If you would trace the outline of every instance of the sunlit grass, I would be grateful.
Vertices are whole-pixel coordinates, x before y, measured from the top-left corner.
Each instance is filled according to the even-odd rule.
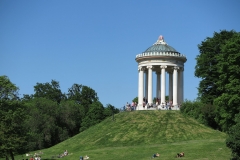
[[[161,156],[156,159],[175,159],[177,152],[185,152],[186,156],[181,159],[207,159],[211,160],[218,159],[230,159],[230,150],[225,145],[226,134],[212,129],[201,124],[189,117],[185,117],[177,111],[137,111],[133,112],[123,112],[116,115],[114,122],[111,117],[81,133],[59,144],[48,149],[42,150],[44,154],[42,156],[43,159],[50,159],[67,149],[70,155],[62,159],[69,160],[79,159],[79,156],[83,156],[88,155],[93,160],[142,160],[150,159],[153,154],[158,152]],[[15,159],[22,159],[20,156]]]

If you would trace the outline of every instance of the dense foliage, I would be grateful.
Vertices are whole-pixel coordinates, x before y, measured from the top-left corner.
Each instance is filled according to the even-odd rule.
[[[200,53],[196,58],[197,62],[195,69],[195,76],[201,78],[198,90],[199,92],[199,98],[203,104],[215,105],[215,114],[214,120],[219,125],[221,130],[226,131],[234,124],[235,124],[234,119],[235,114],[239,113],[240,109],[240,68],[240,33],[233,31],[228,31],[224,30],[218,33],[216,31],[212,37],[208,37],[198,46]]]
[[[97,94],[94,90],[87,86],[76,84],[70,87],[67,94],[61,92],[59,82],[53,80],[49,83],[37,83],[34,87],[35,94],[29,95],[25,94],[21,100],[18,96],[18,87],[11,82],[7,76],[0,76],[0,157],[3,157],[14,159],[14,155],[24,153],[27,151],[37,150],[50,147],[59,143],[100,122],[108,117],[120,111],[109,103],[105,108],[98,99]]]
[[[237,116],[236,114],[235,120],[236,124],[230,128],[229,132],[228,133],[228,137],[226,141],[227,147],[231,148],[232,152],[232,160],[239,160],[240,158],[240,129],[239,131],[240,125],[240,114],[238,114]]]
[[[24,147],[27,141],[26,140],[26,130],[24,125],[22,125],[24,121],[26,116],[25,113],[25,108],[22,103],[18,99],[18,87],[17,87],[10,81],[8,77],[4,76],[0,76],[0,154],[2,157],[6,157],[7,160],[10,156],[13,160],[14,158],[14,154],[18,153],[22,153],[24,152],[26,148]]]
[[[232,30],[230,31],[223,30],[218,33],[214,31],[213,37],[208,37],[203,41],[198,46],[200,52],[196,59],[197,62],[195,68],[195,77],[201,78],[198,89],[199,94],[198,96],[198,100],[193,102],[187,101],[182,104],[181,111],[183,113],[191,116],[197,119],[201,122],[214,128],[229,133],[229,138],[227,142],[227,146],[232,149],[233,159],[239,159],[240,151],[239,135],[239,121],[234,121],[235,115],[240,113],[240,43],[240,33]]]
[[[198,100],[193,101],[189,101],[187,100],[183,103],[182,103],[180,112],[184,114],[194,118],[198,120],[201,123],[211,127],[215,129],[218,129],[219,127],[215,120],[214,119],[216,115],[215,106],[214,106],[210,104],[205,104]]]

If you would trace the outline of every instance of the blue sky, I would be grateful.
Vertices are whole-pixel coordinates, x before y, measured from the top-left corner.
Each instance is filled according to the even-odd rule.
[[[240,31],[240,0],[234,0],[230,1],[224,0],[201,0],[197,1],[189,0],[170,0],[166,1],[154,0],[151,1],[147,0],[136,1],[124,0],[119,1],[115,0],[68,0],[43,0],[39,1],[25,0],[0,0],[0,75],[7,75],[13,83],[20,88],[19,94],[33,94],[34,90],[33,86],[37,83],[42,83],[51,82],[52,78],[60,83],[62,92],[66,92],[74,83],[85,85],[90,87],[96,91],[100,100],[104,106],[111,104],[118,108],[129,102],[138,95],[138,75],[137,64],[135,60],[135,56],[144,51],[158,40],[159,35],[163,35],[167,43],[181,53],[187,56],[184,73],[184,99],[193,100],[197,98],[199,79],[194,76],[194,70],[196,63],[195,59],[199,52],[197,46],[207,37],[213,36],[214,31],[218,32],[225,29],[230,30]]]

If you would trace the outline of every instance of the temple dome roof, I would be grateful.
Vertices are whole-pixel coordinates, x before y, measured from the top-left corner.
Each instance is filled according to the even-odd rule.
[[[151,52],[177,52],[174,48],[170,46],[164,41],[163,36],[159,36],[159,37],[156,43],[155,43],[145,51],[144,52],[144,53]]]

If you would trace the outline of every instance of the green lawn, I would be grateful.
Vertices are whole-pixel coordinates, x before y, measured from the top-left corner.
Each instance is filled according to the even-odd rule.
[[[176,154],[179,152],[185,152],[185,157],[180,159],[182,159],[223,160],[230,159],[230,150],[225,145],[226,134],[212,129],[200,124],[195,120],[189,117],[185,117],[177,111],[137,111],[133,112],[123,112],[116,115],[114,122],[111,117],[81,133],[59,144],[48,149],[42,150],[42,159],[49,160],[59,154],[64,152],[67,148],[69,155],[60,159],[71,160],[79,160],[80,156],[88,155],[91,160],[143,160],[150,159],[154,153],[160,153],[160,156],[155,159],[176,159]],[[16,156],[16,159],[23,159],[29,158],[24,155],[20,156]],[[34,154],[34,151],[29,153]]]

